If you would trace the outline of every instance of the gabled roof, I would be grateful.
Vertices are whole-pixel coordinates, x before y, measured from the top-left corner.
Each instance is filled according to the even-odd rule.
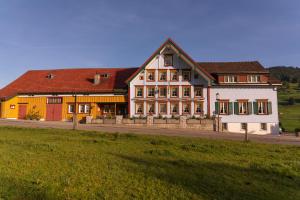
[[[15,96],[19,94],[34,94],[69,93],[107,93],[112,92],[119,89],[126,89],[127,85],[125,82],[126,79],[138,69],[136,68],[84,68],[80,69],[68,69],[46,70],[35,70],[29,71],[24,74],[8,85],[0,90],[0,99],[7,99],[11,97]],[[99,85],[94,85],[93,81],[95,73],[102,74],[108,74],[108,78],[101,77],[101,81]],[[53,78],[48,78],[50,74]]]
[[[163,48],[165,46],[168,44],[170,44],[172,45],[184,56],[203,72],[208,78],[214,80],[214,77],[203,68],[194,61],[185,51],[170,38],[169,38],[151,55],[139,68],[139,69],[126,80],[127,83],[133,79],[139,72],[145,68],[145,67],[156,55],[160,53],[160,52]]]
[[[269,71],[264,68],[258,61],[244,61],[242,62],[198,62],[198,65],[205,69],[207,71],[212,74],[227,73],[269,73]]]

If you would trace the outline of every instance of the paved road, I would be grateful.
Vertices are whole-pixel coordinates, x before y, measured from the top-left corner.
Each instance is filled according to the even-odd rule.
[[[143,126],[139,127],[135,127],[127,125],[120,125],[98,124],[81,124],[77,126],[79,130],[89,130],[105,132],[114,133],[112,132],[141,134],[154,135],[179,136],[186,137],[194,137],[214,139],[231,140],[236,140],[240,141],[244,140],[244,134],[234,133],[222,133],[206,131],[201,131],[193,129],[171,129],[163,128],[147,127]],[[72,123],[68,122],[45,122],[22,120],[14,120],[0,119],[0,126],[15,126],[19,127],[42,128],[51,128],[68,129],[72,129]],[[284,135],[279,136],[275,135],[254,135],[252,134],[248,136],[250,140],[253,141],[264,143],[283,144],[300,145],[300,137]]]

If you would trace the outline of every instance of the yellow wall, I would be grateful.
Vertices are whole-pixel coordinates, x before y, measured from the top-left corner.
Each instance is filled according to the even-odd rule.
[[[46,118],[46,107],[47,97],[15,97],[1,103],[1,118],[18,118],[18,104],[27,104],[27,113],[33,110],[41,115],[41,118],[44,119]],[[77,96],[77,103],[90,103],[92,108],[90,113],[96,118],[97,112],[97,103],[123,103],[127,102],[126,96]],[[74,103],[74,97],[70,96],[63,97],[62,112],[62,120],[67,120],[72,118],[72,114],[68,114],[68,103]],[[77,114],[78,121],[83,118],[89,114]],[[9,105],[15,105],[15,109],[11,109]],[[78,111],[78,105],[77,108]]]

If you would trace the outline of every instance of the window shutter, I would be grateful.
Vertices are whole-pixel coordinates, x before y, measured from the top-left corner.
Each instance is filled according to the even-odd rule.
[[[230,102],[229,103],[229,115],[233,114],[233,105],[232,104],[234,103]]]
[[[252,114],[252,102],[248,102],[248,113],[249,115]]]
[[[272,114],[272,102],[268,102],[268,114]]]
[[[255,102],[253,102],[253,110],[254,114],[258,114],[258,104],[255,100]]]
[[[234,113],[235,115],[239,115],[239,113],[238,102],[234,102]]]
[[[215,114],[219,114],[219,102],[215,102]]]

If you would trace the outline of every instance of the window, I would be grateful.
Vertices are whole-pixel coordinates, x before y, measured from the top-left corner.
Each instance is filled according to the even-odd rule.
[[[183,97],[190,97],[190,87],[183,87]]]
[[[248,82],[255,83],[260,82],[260,75],[248,75]]]
[[[155,103],[148,103],[147,113],[150,114],[155,113]]]
[[[148,70],[147,73],[147,81],[154,81],[155,79],[155,71],[153,70]]]
[[[136,97],[143,97],[143,87],[136,87]]]
[[[144,80],[144,75],[140,75],[139,78],[139,80]]]
[[[189,114],[190,112],[190,105],[188,103],[184,103],[182,104],[183,108],[183,114]]]
[[[171,103],[171,107],[170,105],[171,109],[171,114],[177,114],[178,112],[178,103]]]
[[[202,91],[203,91],[202,87],[194,87],[194,96],[197,97],[202,97],[203,93]]]
[[[267,124],[265,123],[261,123],[260,126],[261,130],[267,130]]]
[[[222,130],[228,130],[228,124],[226,123],[222,123]]]
[[[190,71],[188,70],[183,70],[182,72],[182,76],[184,81],[190,81]]]
[[[159,112],[162,113],[167,113],[167,104],[165,103],[159,103]]]
[[[155,88],[153,87],[150,87],[148,88],[148,92],[147,96],[150,97],[154,97],[155,95]]]
[[[90,111],[90,105],[88,104],[79,104],[79,110],[78,108],[79,113],[89,113]]]
[[[68,107],[68,113],[74,113],[75,111],[75,105],[73,104],[69,104]]]
[[[229,102],[227,101],[220,101],[219,104],[219,113],[222,114],[228,114],[229,112],[228,113]]]
[[[243,131],[247,130],[247,123],[241,123],[241,130],[245,130]]]
[[[159,90],[159,97],[166,97],[167,95],[167,88],[165,87],[160,87]]]
[[[136,103],[136,114],[143,114],[143,103]]]
[[[10,107],[10,109],[15,109],[15,104],[11,104]]]
[[[258,108],[258,114],[267,114],[268,113],[267,109],[268,105],[268,102],[266,101],[259,101],[257,102]]]
[[[164,66],[173,66],[173,55],[171,54],[165,54],[164,57]]]
[[[61,104],[62,102],[62,98],[60,97],[51,97],[47,98],[47,103],[50,104]]]
[[[248,114],[248,101],[239,101],[238,104],[239,114]]]
[[[224,82],[227,83],[233,83],[237,82],[237,76],[233,75],[228,75],[224,76]]]
[[[172,87],[171,90],[171,97],[178,97],[178,87]]]
[[[159,81],[166,81],[167,79],[167,71],[159,71]]]
[[[197,114],[201,114],[203,111],[203,103],[201,102],[195,102],[195,113]]]
[[[178,81],[178,74],[177,70],[171,70],[170,73],[170,77],[171,75],[170,80],[173,81]]]

